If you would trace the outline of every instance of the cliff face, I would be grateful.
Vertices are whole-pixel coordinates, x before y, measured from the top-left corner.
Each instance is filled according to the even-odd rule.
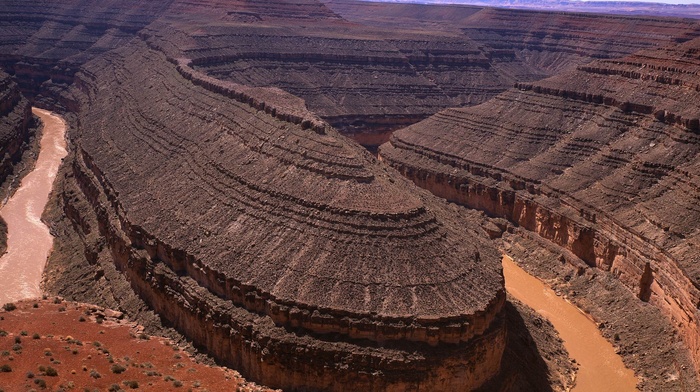
[[[0,163],[0,184],[5,185],[8,178],[13,172],[15,166],[20,160],[28,145],[29,140],[33,133],[32,129],[33,119],[29,102],[21,93],[17,85],[8,74],[0,71],[0,153],[2,157]],[[6,251],[7,228],[5,222],[0,218],[0,255]],[[3,201],[9,195],[3,194]],[[10,188],[7,185],[4,189]]]
[[[273,5],[268,9],[242,5],[240,11],[217,15],[217,22],[203,23],[197,18],[198,30],[191,30],[193,15],[173,13],[168,19],[168,25],[150,25],[144,34],[159,36],[164,49],[172,49],[191,59],[193,67],[215,78],[252,86],[275,86],[303,98],[310,109],[344,134],[367,146],[376,146],[386,141],[394,130],[414,123],[445,108],[482,103],[509,88],[516,82],[539,80],[569,66],[586,63],[594,58],[619,56],[644,48],[698,35],[698,26],[688,21],[632,18],[584,17],[574,15],[512,11],[506,13],[471,7],[368,3],[364,2],[328,1],[311,24],[294,13],[285,20]],[[584,27],[592,23],[598,27],[590,31]]]
[[[129,279],[132,287],[156,312],[215,357],[265,385],[292,390],[339,390],[354,387],[364,390],[474,389],[497,374],[505,342],[503,311],[505,296],[498,255],[471,216],[460,216],[374,160],[365,150],[347,141],[303,107],[301,100],[276,89],[250,87],[219,81],[190,68],[187,61],[171,59],[139,39],[130,44],[88,64],[75,81],[75,97],[80,104],[79,127],[71,175],[64,180],[76,183],[81,191],[63,200],[69,205],[80,199],[88,201],[113,262]]]
[[[482,105],[466,109],[450,109],[395,134],[391,141],[380,148],[380,156],[418,184],[441,196],[504,218],[569,250],[588,264],[613,273],[643,301],[649,301],[661,309],[678,328],[698,363],[700,356],[697,309],[700,299],[697,248],[698,244],[698,180],[699,138],[697,106],[700,90],[697,86],[699,38],[676,46],[643,51],[619,60],[599,60],[574,71],[531,84],[522,84]]]
[[[561,70],[599,58],[614,58],[639,50],[697,36],[699,27],[688,20],[600,16],[489,9],[474,7],[383,4],[337,0],[324,2],[312,0],[257,3],[248,1],[184,1],[164,0],[144,2],[102,0],[90,3],[41,1],[30,2],[3,0],[0,21],[0,66],[15,76],[25,96],[64,110],[76,110],[65,92],[82,64],[131,40],[135,35],[156,36],[163,51],[191,59],[193,67],[216,78],[256,87],[279,87],[305,100],[309,108],[342,133],[371,148],[387,141],[391,132],[421,120],[445,108],[479,104],[510,88],[514,83],[539,80]]]
[[[29,98],[40,102],[45,106],[70,109],[71,102],[66,102],[61,96],[73,80],[75,72],[87,61],[126,43],[141,29],[162,13],[172,1],[165,0],[147,2],[102,0],[86,2],[78,1],[59,2],[42,0],[29,2],[18,0],[2,0],[0,4],[0,67],[14,76],[23,94]]]
[[[31,106],[28,101],[21,93],[17,85],[8,74],[0,71],[0,154],[2,154],[2,160],[0,163],[0,183],[3,183],[12,172],[14,165],[20,160],[24,147],[29,140],[30,134],[30,126],[32,122]]]

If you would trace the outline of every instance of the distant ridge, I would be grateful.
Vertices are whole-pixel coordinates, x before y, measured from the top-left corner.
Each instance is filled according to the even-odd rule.
[[[600,1],[532,0],[369,0],[376,2],[433,4],[457,4],[511,8],[556,11],[598,13],[632,15],[647,15],[690,18],[700,19],[700,3],[690,4],[671,4],[662,2],[636,1]],[[688,2],[696,0],[669,0],[674,1]]]

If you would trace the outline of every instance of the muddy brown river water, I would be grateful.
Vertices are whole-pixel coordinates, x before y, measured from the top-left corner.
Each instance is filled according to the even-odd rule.
[[[55,178],[63,157],[67,155],[65,137],[66,124],[60,117],[44,110],[33,108],[33,113],[41,118],[44,125],[40,145],[40,152],[34,169],[22,179],[21,185],[5,205],[0,208],[0,214],[7,223],[8,229],[8,250],[0,259],[0,304],[27,298],[37,297],[41,295],[40,283],[47,258],[52,248],[53,238],[40,218],[47,202]]]
[[[626,367],[612,345],[602,337],[595,322],[573,305],[557,295],[539,280],[532,276],[522,269],[508,256],[503,256],[503,263],[506,288],[509,293],[538,312],[552,323],[564,341],[564,345],[572,358],[576,360],[580,366],[576,378],[575,392],[600,392],[609,391],[613,392],[636,391],[637,380],[632,371]]]

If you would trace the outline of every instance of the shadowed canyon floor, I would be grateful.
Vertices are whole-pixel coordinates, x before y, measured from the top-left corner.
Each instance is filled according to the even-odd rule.
[[[192,0],[63,2],[0,0],[0,83],[0,135],[8,135],[3,169],[14,167],[31,134],[29,100],[62,113],[68,124],[68,151],[43,218],[57,238],[43,280],[47,292],[121,311],[149,331],[189,343],[255,382],[288,390],[563,390],[571,386],[573,365],[550,323],[506,297],[500,255],[504,251],[589,314],[639,379],[642,390],[691,390],[700,388],[693,360],[698,363],[696,248],[698,183],[696,177],[699,24],[693,20],[519,11],[472,7],[305,0],[288,1]],[[373,148],[383,143],[377,159],[342,134]]]

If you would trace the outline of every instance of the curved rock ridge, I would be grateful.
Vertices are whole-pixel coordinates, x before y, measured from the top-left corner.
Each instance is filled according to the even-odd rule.
[[[700,197],[700,177],[697,170],[700,159],[700,132],[697,119],[700,97],[696,77],[700,63],[700,38],[673,47],[646,50],[619,60],[600,60],[571,72],[530,84],[521,84],[486,103],[472,108],[446,110],[420,123],[395,133],[391,141],[380,148],[380,157],[422,186],[443,197],[509,220],[567,249],[590,265],[612,272],[642,299],[659,307],[679,329],[697,364],[700,360],[700,343],[698,339],[698,307],[700,303],[700,265],[696,249],[700,242],[700,209],[697,202]]]
[[[2,0],[0,16],[0,66],[13,75],[25,96],[39,101],[46,106],[69,106],[68,102],[61,102],[60,97],[72,81],[80,66],[89,60],[128,42],[134,34],[163,13],[170,4],[170,0],[147,1],[126,1],[100,0],[87,2],[73,1],[62,2],[42,0],[29,2],[18,0]]]
[[[529,64],[549,70],[551,74],[572,68],[578,64],[586,63],[593,59],[619,58],[646,48],[661,47],[694,39],[700,35],[700,27],[695,20],[644,16],[635,17],[631,16],[515,10],[510,9],[484,8],[483,10],[470,16],[464,23],[463,32],[472,39],[487,48],[516,51],[518,57]]]
[[[441,5],[382,4],[338,0],[326,2],[327,7],[350,22],[319,17],[314,25],[294,26],[284,23],[266,23],[261,10],[257,19],[235,24],[219,22],[201,26],[195,32],[186,26],[191,23],[188,16],[173,16],[168,19],[169,27],[178,33],[162,35],[162,26],[151,25],[145,30],[154,37],[160,31],[160,45],[174,47],[192,61],[193,67],[216,78],[246,85],[279,87],[306,100],[309,108],[343,133],[370,147],[386,142],[392,131],[418,121],[447,107],[473,105],[486,101],[518,82],[534,81],[597,58],[614,58],[645,48],[698,36],[698,26],[691,21],[675,19],[598,16],[511,10],[501,11],[472,7]]]
[[[61,110],[76,110],[64,93],[82,64],[106,52],[125,44],[138,33],[172,57],[192,59],[192,67],[218,79],[256,87],[278,87],[304,99],[310,109],[341,132],[372,149],[386,141],[394,130],[415,123],[445,108],[482,103],[517,83],[538,80],[565,68],[589,62],[593,58],[614,58],[634,51],[696,36],[699,28],[689,20],[581,15],[440,5],[376,4],[366,2],[313,0],[260,2],[240,0],[163,0],[146,2],[102,0],[89,3],[40,1],[29,4],[15,0],[5,0],[0,18],[0,66],[15,76],[25,96]]]
[[[138,40],[89,63],[78,76],[75,92],[80,111],[73,176],[97,215],[116,264],[129,277],[135,290],[160,314],[218,358],[235,366],[244,374],[267,385],[284,388],[336,389],[350,385],[373,390],[413,387],[444,390],[476,388],[497,373],[504,344],[503,308],[505,297],[499,257],[473,218],[456,213],[377,162],[362,148],[347,141],[303,107],[303,102],[273,88],[253,88],[214,79],[189,67],[186,59],[168,61],[164,54]],[[230,346],[220,347],[222,334],[231,334]],[[291,359],[281,348],[302,350]],[[346,381],[332,387],[335,376]]]

